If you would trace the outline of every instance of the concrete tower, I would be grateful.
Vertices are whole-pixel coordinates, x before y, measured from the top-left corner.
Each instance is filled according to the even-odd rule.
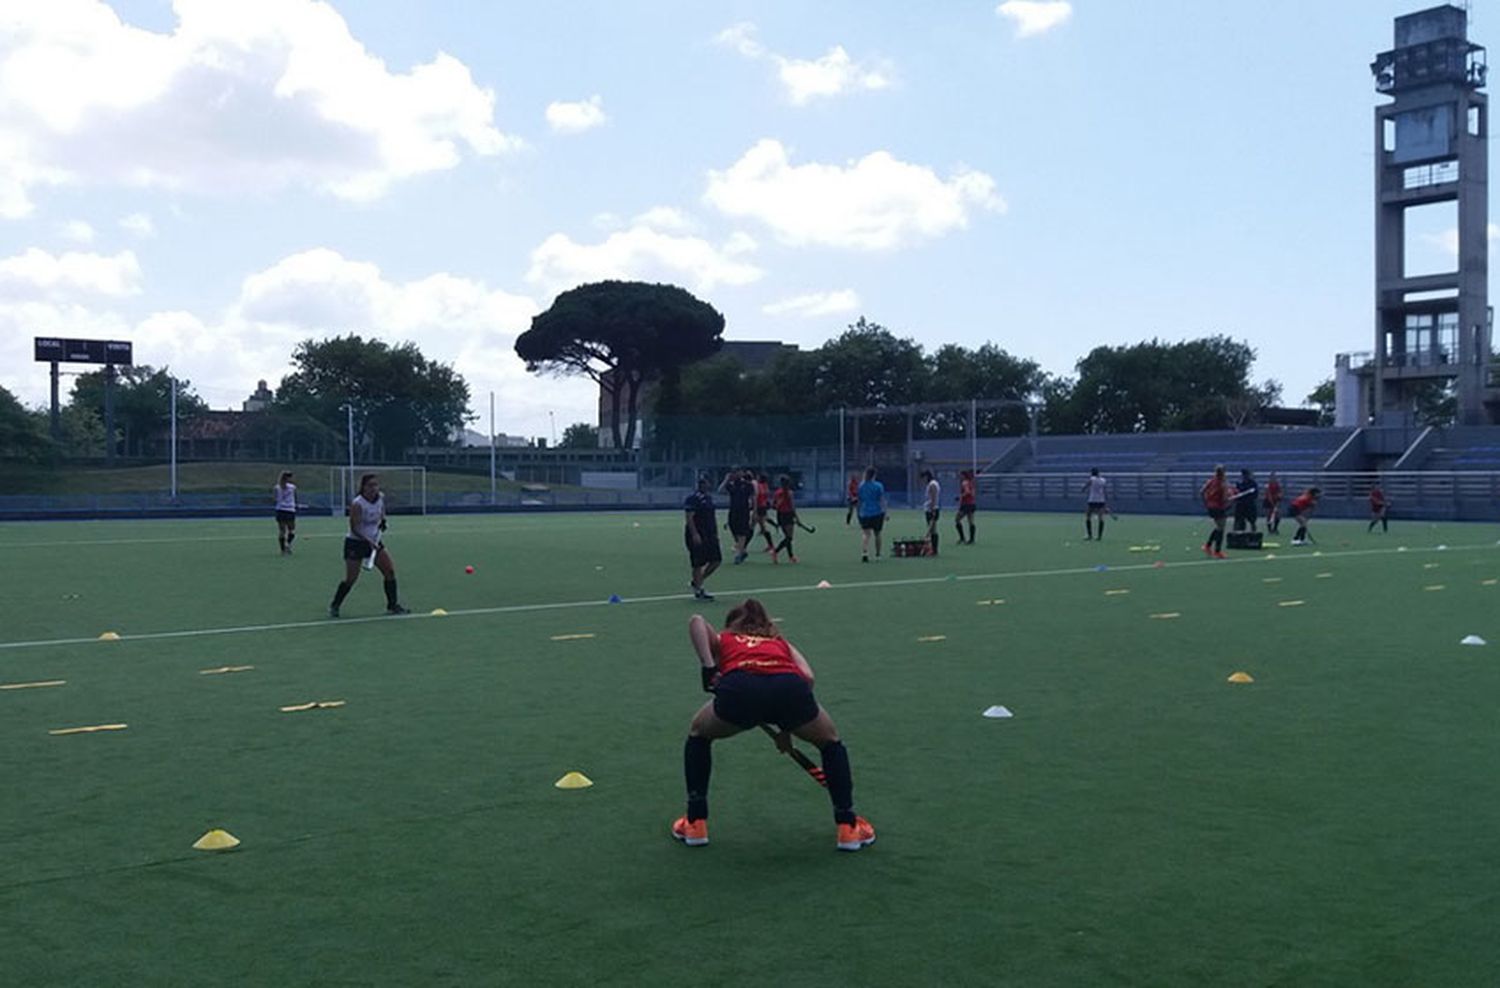
[[[1488,123],[1485,50],[1467,39],[1467,10],[1446,4],[1394,19],[1394,49],[1377,55],[1371,66],[1378,92],[1393,99],[1375,109],[1376,215],[1376,336],[1370,405],[1375,424],[1410,423],[1416,391],[1434,382],[1456,383],[1458,421],[1466,425],[1488,422],[1487,397],[1491,335],[1487,291],[1488,243],[1487,143]],[[1411,209],[1456,203],[1457,257],[1453,270],[1428,274],[1408,275],[1406,225]]]

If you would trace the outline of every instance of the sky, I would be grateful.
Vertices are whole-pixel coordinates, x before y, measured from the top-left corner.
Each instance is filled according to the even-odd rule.
[[[1335,353],[1373,349],[1373,54],[1392,47],[1392,17],[1429,5],[1378,0],[1264,0],[1251,4],[1177,0],[946,0],[928,5],[871,0],[594,0],[255,0],[0,0],[0,384],[38,407],[47,400],[46,366],[31,362],[34,335],[133,340],[137,363],[169,367],[214,408],[237,408],[262,378],[276,386],[298,341],[349,332],[415,344],[469,381],[478,431],[487,431],[491,391],[500,433],[547,438],[597,415],[590,381],[529,375],[512,351],[515,338],[562,290],[609,277],[672,282],[724,313],[727,339],[822,344],[862,315],[926,346],[995,344],[1061,375],[1093,347],[1226,334],[1257,349],[1256,379],[1276,378],[1294,405],[1331,373]],[[1453,218],[1435,214],[1409,229],[1408,262],[1424,269],[1452,266]],[[1470,39],[1500,43],[1500,0],[1477,0]]]

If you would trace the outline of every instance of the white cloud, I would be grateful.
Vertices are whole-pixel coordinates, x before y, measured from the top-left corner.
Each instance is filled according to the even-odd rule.
[[[835,45],[819,58],[810,60],[793,58],[770,51],[755,38],[756,27],[753,23],[740,22],[722,31],[715,38],[716,43],[732,48],[745,58],[770,60],[776,67],[778,79],[786,96],[795,105],[802,106],[819,97],[831,97],[855,91],[884,89],[891,85],[891,69],[885,61],[856,62],[842,46]]]
[[[700,237],[674,235],[640,223],[612,234],[598,244],[579,244],[563,233],[553,234],[533,251],[527,281],[554,293],[583,284],[609,279],[684,282],[694,292],[707,293],[722,285],[736,286],[754,282],[763,276],[761,269],[736,257],[745,253],[743,240],[717,247]]]
[[[259,0],[255,3],[176,0],[177,24],[170,35],[128,26],[101,0],[50,0],[46,3],[9,4],[0,24],[0,216],[17,217],[33,210],[32,192],[40,186],[67,184],[121,184],[229,194],[301,184],[351,199],[375,199],[400,179],[456,166],[464,154],[493,155],[520,144],[494,127],[494,93],[475,84],[467,66],[445,53],[399,74],[364,48],[332,5],[314,0]]]
[[[1422,235],[1422,240],[1438,250],[1452,257],[1456,260],[1458,256],[1459,246],[1459,236],[1457,228],[1453,227],[1439,232]],[[1490,223],[1487,227],[1487,240],[1494,241],[1500,238],[1500,224]]]
[[[150,216],[142,211],[122,217],[119,221],[119,226],[126,231],[139,238],[145,239],[155,236],[155,226]]]
[[[580,133],[604,124],[608,119],[602,107],[602,97],[596,94],[586,100],[575,102],[552,102],[546,107],[545,116],[548,124],[554,133],[571,134]]]
[[[726,170],[710,172],[705,200],[728,216],[756,218],[770,227],[782,241],[794,245],[819,245],[872,250],[897,248],[928,240],[967,226],[972,211],[1003,211],[1006,205],[996,192],[994,180],[982,172],[961,169],[945,181],[926,167],[900,161],[885,151],[874,152],[845,166],[821,164],[791,165],[787,150],[775,139],[762,139]]]
[[[62,223],[59,228],[59,235],[65,239],[81,244],[91,244],[95,238],[95,229],[88,223],[81,220],[73,220]]]
[[[12,298],[70,299],[80,295],[119,297],[140,294],[141,269],[133,252],[127,250],[111,256],[90,253],[68,252],[58,255],[33,247],[20,254],[0,259],[0,290]]]
[[[847,314],[859,310],[859,298],[855,291],[846,289],[835,291],[808,294],[791,297],[763,306],[762,313],[772,316],[786,315],[803,318],[810,318],[829,315]]]
[[[1024,38],[1041,34],[1061,25],[1071,18],[1072,4],[1063,0],[1008,0],[996,7],[996,14],[1011,21],[1015,26],[1015,37]]]
[[[693,219],[674,207],[658,206],[650,209],[634,218],[634,224],[646,226],[659,231],[673,233],[689,232],[696,229],[697,224]]]

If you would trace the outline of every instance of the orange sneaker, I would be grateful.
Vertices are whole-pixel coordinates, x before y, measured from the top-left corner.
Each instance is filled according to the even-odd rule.
[[[778,552],[772,550],[771,555],[771,562],[774,564],[779,564]]]
[[[837,831],[837,849],[843,851],[857,851],[875,842],[876,836],[873,826],[863,817],[856,816],[855,822],[851,824],[838,824]]]
[[[705,818],[694,821],[689,821],[685,815],[673,822],[671,830],[672,836],[688,846],[702,846],[709,844],[707,822]],[[873,840],[873,831],[870,838]]]

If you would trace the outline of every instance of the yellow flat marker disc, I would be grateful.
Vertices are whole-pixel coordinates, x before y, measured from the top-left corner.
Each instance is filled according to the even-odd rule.
[[[945,635],[933,635],[929,636],[924,636],[917,638],[917,642],[927,643],[944,641],[948,637]]]
[[[1283,582],[1283,578],[1279,577],[1271,577],[1267,578],[1263,578],[1262,583],[1273,584]]]
[[[1305,600],[1287,600],[1278,602],[1278,607],[1295,607],[1304,606],[1306,602]]]
[[[16,690],[53,687],[64,685],[66,680],[53,680],[51,681],[43,681],[20,683],[0,684],[0,690]]]
[[[1442,591],[1446,589],[1445,585],[1437,584],[1439,585],[1432,585],[1424,586],[1422,590],[1429,592]]]
[[[342,700],[333,700],[331,701],[320,701],[315,705],[320,709],[324,709],[337,708],[346,705],[346,701]]]
[[[1494,586],[1500,583],[1500,579],[1486,579],[1481,581],[1481,585],[1488,586]]]
[[[980,600],[975,603],[979,606],[995,606],[1002,605],[1007,602],[1003,599],[989,599],[985,600]]]
[[[305,703],[283,706],[279,708],[280,712],[297,712],[315,709],[318,705],[317,701],[313,701]]]
[[[86,726],[49,730],[49,735],[58,736],[124,730],[129,726],[123,723]]]
[[[1160,613],[1154,613],[1149,615],[1150,618],[1156,620],[1168,620],[1180,618],[1181,612],[1162,612]]]
[[[595,633],[575,633],[577,634],[552,635],[550,640],[559,642],[564,641],[591,639],[595,637]]]
[[[253,665],[241,665],[237,666],[225,666],[208,669],[199,670],[199,675],[207,675],[228,674],[254,670],[256,667]]]
[[[1104,591],[1105,596],[1111,596],[1128,595],[1131,591],[1128,589],[1113,589]]]
[[[1434,562],[1422,564],[1424,569],[1434,569],[1439,568],[1441,564]]]
[[[1315,579],[1325,579],[1332,578],[1334,574],[1330,572],[1323,573],[1319,573],[1315,575]]]

